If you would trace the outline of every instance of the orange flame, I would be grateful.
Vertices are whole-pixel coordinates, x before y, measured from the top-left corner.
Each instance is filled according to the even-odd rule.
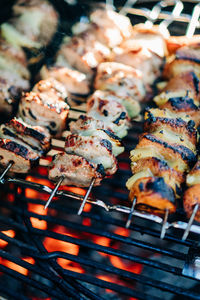
[[[1,264],[2,264],[11,269],[17,272],[22,274],[23,275],[27,276],[29,271],[25,268],[19,265],[5,259],[1,259]],[[30,258],[21,258],[24,260],[32,264],[34,264],[34,262],[35,262],[33,258],[29,257]]]
[[[1,231],[1,232],[9,237],[14,238],[15,237],[15,233],[14,230],[8,230],[4,231]],[[4,248],[8,243],[9,242],[3,241],[5,240],[0,239],[0,248]]]
[[[44,207],[41,205],[36,204],[28,203],[28,210],[31,212],[33,212],[40,215],[47,215],[47,210],[44,210]],[[47,222],[44,220],[40,220],[36,218],[32,217],[31,216],[30,220],[33,227],[36,228],[44,230],[48,229],[47,228]]]

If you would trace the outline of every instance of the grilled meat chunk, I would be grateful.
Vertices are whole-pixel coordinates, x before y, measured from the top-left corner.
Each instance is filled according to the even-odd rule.
[[[92,95],[91,95],[87,102],[87,115],[92,117],[98,120],[103,120],[104,124],[108,124],[107,127],[111,129],[117,136],[121,138],[127,135],[127,130],[129,126],[129,120],[127,112],[124,106],[118,102],[117,101],[105,98],[103,94],[101,94],[101,91],[97,91]]]
[[[139,44],[134,40],[132,40],[132,43],[127,41],[125,46],[124,44],[123,48],[122,46],[116,50],[117,54],[113,57],[116,62],[131,66],[132,67],[136,69],[141,71],[142,75],[143,81],[147,87],[150,85],[152,85],[156,78],[157,79],[161,74],[161,67],[163,63],[163,59],[155,53],[151,51],[147,48],[142,46]]]
[[[29,147],[39,155],[41,155],[49,150],[50,146],[50,136],[48,131],[42,127],[38,126],[32,126],[25,123],[22,120],[14,118],[7,123],[0,126],[0,137],[3,138],[10,139],[20,144],[20,143],[26,147]]]
[[[76,69],[81,72],[85,73],[89,75],[93,75],[93,69],[97,67],[97,65],[103,61],[107,60],[111,56],[110,50],[106,46],[99,42],[97,40],[95,36],[91,30],[86,30],[78,35],[73,37],[69,39],[64,39],[62,43],[61,47],[57,55],[62,55],[66,61],[70,64],[70,66]]]
[[[199,95],[200,85],[198,78],[194,72],[186,72],[186,73],[178,75],[170,80],[162,92],[157,96],[153,99],[160,108],[166,108],[175,113],[178,113],[182,118],[182,114],[188,114],[192,120],[198,125],[200,121],[199,116],[199,105],[200,99]]]
[[[169,61],[165,66],[163,74],[164,77],[168,79],[175,77],[186,72],[194,72],[199,78],[200,76],[200,43],[197,43],[192,45],[179,48],[176,52],[175,56],[172,56],[169,60]]]
[[[106,139],[102,139],[97,137],[98,136],[83,136],[72,134],[66,138],[65,147],[65,149],[66,153],[70,154],[74,154],[83,157],[88,161],[94,163],[98,165],[100,164],[103,165],[105,172],[107,176],[111,175],[115,173],[117,169],[117,162],[115,157],[113,154],[112,149],[112,145],[110,141]]]
[[[44,80],[40,80],[33,88],[32,91],[36,93],[44,94],[44,95],[49,97],[50,99],[54,99],[56,103],[56,101],[66,101],[68,97],[68,94],[64,86],[59,82],[55,79],[50,77],[49,78]]]
[[[0,161],[0,165],[4,168],[8,167],[9,162],[13,162],[13,166],[11,167],[10,172],[19,173],[25,173],[29,172],[32,167],[37,164],[37,163],[39,159],[39,155],[34,151],[24,145],[18,143],[10,139],[8,139],[0,138],[0,156],[1,160]]]
[[[76,70],[71,69],[68,67],[56,66],[48,68],[47,66],[43,66],[40,72],[40,75],[42,79],[47,79],[51,77],[55,79],[59,82],[65,87],[66,91],[68,91],[71,93],[76,94],[85,95],[89,94],[90,90],[90,81],[85,74],[80,72]]]
[[[138,101],[142,101],[145,95],[145,90],[144,86],[142,82],[142,77],[141,72],[129,66],[122,64],[114,62],[105,62],[98,65],[97,73],[94,84],[95,89],[103,90],[107,90],[115,92],[121,97],[125,97],[129,96]]]
[[[74,134],[78,134],[82,136],[95,136],[102,139],[107,140],[112,144],[112,152],[116,157],[124,151],[124,147],[122,145],[121,141],[118,136],[115,135],[110,129],[105,126],[107,126],[103,121],[95,119],[91,117],[81,115],[77,121],[73,121],[69,124],[71,132]]]
[[[117,13],[112,10],[106,9],[96,9],[95,11],[90,14],[90,20],[94,23],[101,27],[105,30],[108,28],[114,28],[118,29],[123,37],[124,38],[128,38],[131,36],[132,32],[132,26],[129,18],[120,14]]]
[[[32,125],[36,124],[44,127],[48,129],[51,135],[60,136],[63,130],[65,129],[67,116],[68,116],[69,108],[68,104],[64,101],[65,89],[56,89],[61,85],[58,83],[56,83],[56,86],[51,86],[52,82],[46,81],[48,82],[41,82],[33,89],[37,90],[41,90],[41,92],[35,92],[25,93],[22,98],[19,105],[19,110],[18,114],[24,121]]]
[[[188,219],[191,215],[196,204],[198,204],[199,206],[197,212],[195,216],[195,220],[199,222],[200,222],[200,158],[199,157],[197,162],[191,171],[187,176],[186,182],[188,187],[189,188],[185,191],[183,200],[184,208],[188,217]]]
[[[39,48],[46,45],[49,42],[56,31],[58,22],[58,15],[52,5],[48,1],[42,0],[29,0],[27,1],[23,0],[19,0],[13,7],[13,17],[9,23],[5,23],[1,26],[2,34],[6,40],[10,43],[21,47],[34,48]]]
[[[22,78],[13,72],[5,70],[2,70],[0,76],[0,112],[2,112],[8,114],[13,114],[17,106],[22,91],[25,91],[29,89],[29,81]]]
[[[104,178],[105,174],[103,166],[88,161],[84,158],[76,155],[68,154],[63,152],[56,155],[53,160],[51,166],[49,169],[49,180],[56,180],[63,175],[64,179],[61,185],[72,185],[80,187],[88,187],[92,179],[95,178],[95,182],[94,185],[96,186],[100,185],[101,180]]]

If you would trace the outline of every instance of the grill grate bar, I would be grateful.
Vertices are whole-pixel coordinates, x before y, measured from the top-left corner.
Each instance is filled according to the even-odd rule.
[[[30,298],[28,298],[20,294],[15,291],[13,291],[2,285],[0,285],[0,292],[5,295],[11,297],[11,299],[20,300],[30,300]],[[1,299],[4,300],[4,298]]]

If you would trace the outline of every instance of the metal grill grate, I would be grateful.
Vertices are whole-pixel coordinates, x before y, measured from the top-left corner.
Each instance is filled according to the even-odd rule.
[[[80,217],[76,215],[84,197],[79,194],[65,189],[56,192],[57,199],[50,204],[47,215],[30,211],[30,205],[45,205],[48,194],[52,193],[53,185],[46,180],[48,160],[41,160],[40,167],[32,171],[27,178],[1,178],[2,188],[2,199],[0,203],[0,240],[7,242],[7,246],[0,251],[0,277],[0,294],[9,299],[38,299],[50,297],[54,299],[108,299],[126,299],[132,297],[139,299],[175,299],[200,299],[198,291],[200,274],[197,258],[200,252],[199,241],[200,228],[197,224],[191,226],[189,239],[185,241],[181,240],[183,231],[179,229],[186,229],[187,225],[184,213],[181,209],[166,223],[160,217],[140,212],[136,210],[131,214],[131,209],[127,200],[127,192],[124,185],[131,173],[129,169],[129,152],[137,142],[138,136],[142,131],[142,123],[135,123],[124,141],[126,152],[119,157],[119,170],[112,178],[104,181],[101,187],[94,188],[92,195],[86,201],[91,207],[91,211],[83,211]],[[44,242],[48,237],[56,243],[63,242],[78,246],[78,256],[68,251],[55,251],[48,252]],[[155,6],[157,14],[153,21],[161,18],[166,15],[171,16],[171,12],[163,11],[161,6]],[[73,266],[78,266],[79,270],[61,267],[58,259],[63,259],[71,262]],[[180,16],[176,15],[175,20],[189,22],[195,19],[188,14],[182,14],[180,9]],[[42,229],[34,225],[33,218],[46,222],[47,228]],[[128,230],[121,231],[125,226],[128,213],[133,219]],[[148,9],[140,9],[136,7],[133,12],[129,7],[128,12],[140,15]],[[5,261],[12,262],[28,271],[24,273],[18,269],[8,264],[6,266]],[[63,141],[53,141],[54,148],[59,150]],[[6,231],[11,229],[15,231],[15,238],[6,235]],[[112,257],[119,258],[123,265],[113,264]],[[27,193],[27,189],[39,192],[34,197]],[[81,109],[73,109],[71,116],[80,113]],[[34,259],[34,264],[22,259],[27,257]],[[67,234],[59,231],[58,227],[67,229]],[[152,22],[152,10],[149,10],[148,16]],[[117,294],[112,294],[104,289],[114,290]],[[160,240],[160,236],[164,229],[164,240]],[[106,239],[107,243],[101,243],[101,238]],[[187,32],[191,33],[191,24]],[[80,273],[81,268],[85,273]],[[34,182],[30,181],[30,175]],[[40,181],[46,184],[36,183]],[[172,19],[167,22],[168,26]],[[51,151],[51,156],[55,152]]]

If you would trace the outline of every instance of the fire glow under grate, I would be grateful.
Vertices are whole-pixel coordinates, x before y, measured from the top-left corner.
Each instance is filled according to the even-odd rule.
[[[130,175],[129,160],[129,152],[137,142],[138,136],[142,131],[142,123],[135,123],[124,141],[126,151],[119,157],[119,170],[111,179],[105,180],[101,186],[93,189],[81,215],[77,215],[85,193],[84,189],[66,187],[58,191],[55,198],[47,210],[43,209],[54,186],[47,178],[47,169],[45,165],[49,164],[49,159],[41,160],[40,166],[24,178],[2,178],[2,192],[0,206],[0,295],[8,299],[130,299],[200,299],[199,288],[200,271],[197,258],[200,252],[199,242],[200,227],[194,223],[190,229],[191,233],[186,241],[182,241],[183,229],[187,229],[187,221],[181,209],[165,223],[160,217],[142,213],[136,210],[130,215],[131,209],[127,199],[128,194],[125,188],[125,183]],[[169,16],[167,26],[172,22],[172,14],[167,12],[162,2],[151,10],[137,8],[129,9],[130,13],[147,16],[154,21],[158,18]],[[181,12],[181,1],[172,2],[175,6],[170,7],[177,21],[192,24],[190,15]],[[53,140],[55,152],[62,148],[62,141]],[[81,107],[72,110],[71,117],[75,117],[85,108]],[[194,3],[190,3],[197,13],[200,9]],[[131,222],[129,228],[125,228],[128,217]],[[188,26],[188,33],[192,33],[192,26]],[[193,22],[197,15],[192,15]],[[54,149],[50,154],[55,154]],[[160,239],[161,233],[164,240]],[[196,22],[197,28],[200,23]]]

